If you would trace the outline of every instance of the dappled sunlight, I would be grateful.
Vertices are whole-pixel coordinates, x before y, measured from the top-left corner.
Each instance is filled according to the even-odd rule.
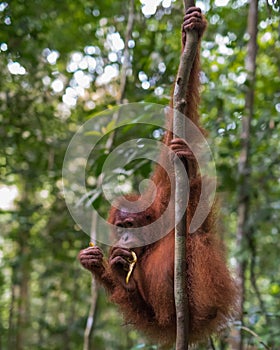
[[[0,51],[4,52],[8,50],[8,45],[5,43],[1,43],[0,46]]]
[[[1,185],[0,188],[0,210],[10,210],[15,208],[15,203],[14,203],[19,194],[19,191],[16,185],[9,186]]]
[[[8,64],[8,70],[9,70],[11,74],[16,75],[25,75],[26,73],[26,69],[17,62],[10,61]]]
[[[78,70],[78,69],[87,70],[91,73],[94,73],[97,65],[97,62],[95,58],[89,55],[84,56],[81,52],[76,52],[72,54],[70,61],[67,67],[67,71],[70,73],[72,73]]]
[[[51,87],[55,93],[59,93],[63,91],[64,87],[64,85],[61,79],[56,79],[51,83]]]
[[[119,74],[119,69],[117,65],[109,65],[104,68],[104,72],[98,78],[97,76],[96,83],[97,85],[101,85],[108,84],[112,79],[116,78]]]
[[[156,12],[159,5],[161,4],[163,8],[169,8],[171,5],[175,0],[140,0],[140,1],[142,5],[142,13],[146,16],[148,17],[154,15]]]
[[[218,6],[227,6],[227,5],[229,1],[230,0],[215,0],[215,5]]]

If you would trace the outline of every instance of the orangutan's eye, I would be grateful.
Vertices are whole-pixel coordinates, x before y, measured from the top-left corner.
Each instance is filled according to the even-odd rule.
[[[148,221],[152,221],[152,219],[151,215],[146,215],[146,220]]]

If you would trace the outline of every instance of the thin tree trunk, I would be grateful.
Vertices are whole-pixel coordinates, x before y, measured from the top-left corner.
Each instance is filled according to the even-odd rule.
[[[29,237],[29,232],[21,232],[19,242],[20,247],[19,252],[20,259],[19,274],[19,291],[18,302],[17,327],[15,347],[16,350],[22,350],[26,347],[27,334],[26,332],[29,321],[29,292],[30,270],[30,253],[28,245]]]
[[[16,271],[14,265],[12,269],[11,288],[11,297],[9,311],[9,320],[8,337],[7,341],[8,347],[8,349],[13,349],[15,346],[15,341],[14,337],[15,333],[15,317],[14,313],[16,305],[16,286],[15,282],[16,278]]]
[[[87,319],[86,327],[84,333],[84,339],[83,350],[89,350],[90,348],[90,340],[93,329],[94,322],[95,318],[97,301],[98,295],[98,287],[95,279],[93,278],[92,277],[91,288],[91,302],[89,311]],[[95,242],[96,240],[97,215],[96,211],[93,211],[92,217],[91,232],[91,236],[90,238],[91,242]],[[101,180],[101,177],[99,175],[98,182],[102,181]]]
[[[180,220],[175,229],[175,250],[174,273],[174,295],[176,311],[176,325],[177,329],[176,340],[176,350],[188,350],[189,326],[189,317],[188,300],[186,284],[186,277],[187,273],[186,266],[186,244],[187,234],[190,224],[186,222],[185,193],[186,183],[177,159],[174,164],[175,168],[175,219],[177,223],[179,218]],[[197,50],[198,44],[198,34],[194,31],[189,31],[187,37],[187,41],[180,59],[179,67],[174,90],[173,102],[174,112],[174,122],[173,130],[175,137],[180,137],[185,139],[187,135],[182,135],[182,130],[185,130],[185,118],[182,118],[186,105],[185,97],[187,93],[187,88],[191,70]],[[184,4],[185,10],[191,6],[194,6],[194,1],[190,1],[184,0]],[[180,218],[181,213],[185,213],[181,219]],[[192,176],[188,174],[190,178]]]
[[[247,81],[248,85],[245,100],[245,109],[242,121],[241,141],[242,148],[240,154],[238,168],[239,179],[238,200],[238,211],[237,234],[237,247],[240,252],[245,248],[246,237],[250,234],[249,222],[248,222],[250,203],[250,175],[251,171],[250,158],[250,136],[251,122],[254,110],[254,100],[255,78],[256,67],[257,45],[258,4],[258,0],[251,0],[249,6],[247,30],[250,37],[247,48],[247,55],[245,65],[247,72]],[[240,293],[239,317],[242,325],[243,322],[243,317],[245,294],[245,271],[247,267],[247,260],[242,253],[243,258],[239,262],[237,268],[237,274]],[[236,342],[233,349],[243,350],[244,347],[242,333],[241,329],[237,333]]]
[[[130,63],[130,52],[128,44],[130,39],[131,40],[135,14],[134,13],[135,9],[134,0],[130,0],[128,18],[126,29],[124,50],[123,57],[123,63],[121,72],[120,77],[120,83],[119,94],[115,104],[119,105],[123,103],[127,80],[127,73]],[[96,311],[96,307],[98,298],[98,287],[96,282],[93,277],[91,288],[91,303],[86,326],[84,334],[84,341],[83,350],[90,350],[90,339],[93,329]],[[96,211],[93,211],[92,217],[91,232],[91,236],[90,238],[92,242],[96,241],[97,234],[96,230],[98,217]],[[115,134],[113,131],[109,136],[105,148],[109,154],[113,144]],[[102,186],[103,176],[101,173],[97,180],[97,187]],[[116,121],[119,119],[119,108],[114,114],[112,119]]]

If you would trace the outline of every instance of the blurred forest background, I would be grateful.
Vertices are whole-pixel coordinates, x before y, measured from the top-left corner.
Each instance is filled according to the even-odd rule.
[[[1,176],[0,195],[0,349],[69,349],[157,349],[157,345],[148,343],[140,334],[123,326],[121,315],[107,300],[103,290],[98,288],[95,300],[91,295],[91,275],[80,267],[76,258],[79,250],[88,245],[89,237],[75,224],[65,205],[62,189],[62,164],[69,141],[81,124],[99,112],[120,103],[144,101],[167,105],[178,66],[181,47],[180,27],[183,15],[183,1],[164,0],[118,1],[105,0],[101,1],[80,0],[75,1],[15,0],[0,3],[0,172]],[[250,0],[206,0],[196,2],[206,14],[209,26],[202,44],[202,92],[201,113],[204,127],[209,131],[209,141],[216,161],[221,206],[223,238],[228,249],[228,262],[239,279],[242,298],[242,320],[238,320],[232,325],[229,337],[214,343],[217,349],[249,349],[280,348],[280,166],[280,47],[279,2],[260,0],[258,4],[258,23],[256,71],[249,72],[245,63],[249,56],[247,46],[250,37],[247,32]],[[91,186],[96,183],[106,151],[105,139],[100,145],[100,156],[91,170]],[[147,161],[140,167],[131,166],[133,179],[147,178],[152,167]],[[245,102],[248,91],[254,92],[254,104],[249,109]],[[94,316],[92,328],[86,328],[91,305]],[[107,212],[98,196],[93,204],[102,211]],[[116,135],[112,141],[117,144],[124,135]],[[133,25],[131,33],[127,26],[129,15]],[[145,130],[137,130],[137,137],[145,136]]]

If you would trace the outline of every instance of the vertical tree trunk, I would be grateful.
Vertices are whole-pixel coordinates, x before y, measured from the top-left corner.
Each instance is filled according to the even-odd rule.
[[[18,300],[17,321],[17,325],[15,349],[18,350],[22,350],[26,347],[27,333],[26,331],[28,327],[29,319],[29,292],[30,270],[30,252],[28,244],[29,240],[29,232],[19,232],[20,236],[19,243],[20,246],[19,251],[20,260],[19,261],[19,269],[18,273],[19,279],[19,291]]]
[[[247,30],[250,37],[249,38],[247,49],[247,55],[245,65],[247,73],[247,89],[245,99],[245,109],[242,121],[241,142],[241,149],[238,166],[239,181],[238,196],[238,211],[237,234],[237,247],[240,252],[242,252],[245,246],[246,238],[250,233],[249,223],[248,221],[250,202],[250,175],[251,171],[250,160],[250,136],[251,122],[254,110],[254,100],[255,78],[256,67],[257,45],[258,6],[258,0],[251,0],[249,6]],[[238,263],[237,270],[237,274],[240,293],[241,296],[239,308],[239,315],[241,323],[243,322],[243,306],[245,298],[245,271],[247,267],[247,262],[243,252],[242,258]],[[234,349],[243,350],[244,346],[241,328],[238,332]]]
[[[12,269],[11,285],[10,290],[11,288],[11,297],[9,309],[9,319],[8,336],[7,343],[8,345],[8,349],[13,349],[15,346],[14,336],[15,332],[15,317],[14,312],[16,304],[16,284],[15,286],[16,272],[14,265]]]
[[[93,278],[92,277],[91,286],[91,303],[87,319],[86,327],[84,333],[84,339],[83,350],[89,350],[90,348],[90,340],[93,329],[96,312],[97,301],[98,297],[98,287],[95,279]],[[92,217],[91,232],[91,236],[90,238],[91,242],[95,242],[96,240],[97,215],[96,211],[93,211]],[[101,175],[98,179],[98,183],[102,181]]]
[[[174,294],[176,313],[176,350],[188,350],[189,326],[189,315],[188,300],[186,284],[186,277],[187,273],[186,264],[186,243],[189,226],[187,222],[187,218],[184,198],[186,197],[186,186],[181,167],[177,159],[174,164],[175,170],[175,220],[179,223],[175,226],[174,283]],[[180,58],[180,62],[176,79],[173,98],[174,117],[173,118],[173,132],[175,136],[185,139],[186,137],[182,131],[186,131],[185,122],[185,118],[182,118],[186,109],[186,102],[185,97],[187,93],[187,88],[191,70],[197,50],[198,44],[198,34],[194,31],[189,31],[187,37],[187,41]],[[196,4],[193,0],[183,0],[185,10]],[[183,217],[180,218],[181,213],[184,213]],[[188,174],[190,178],[192,174]]]
[[[34,207],[32,200],[34,197],[34,191],[31,184],[26,180],[23,184],[21,194],[21,199],[18,204],[19,208],[19,221],[20,223],[17,230],[18,235],[17,244],[17,263],[14,270],[15,274],[14,276],[15,294],[14,293],[15,300],[14,304],[15,308],[14,313],[14,341],[14,350],[22,350],[27,348],[29,339],[30,319],[30,302],[29,298],[30,286],[31,264],[30,236],[31,222],[29,219]],[[20,218],[24,218],[26,219],[21,221]]]

